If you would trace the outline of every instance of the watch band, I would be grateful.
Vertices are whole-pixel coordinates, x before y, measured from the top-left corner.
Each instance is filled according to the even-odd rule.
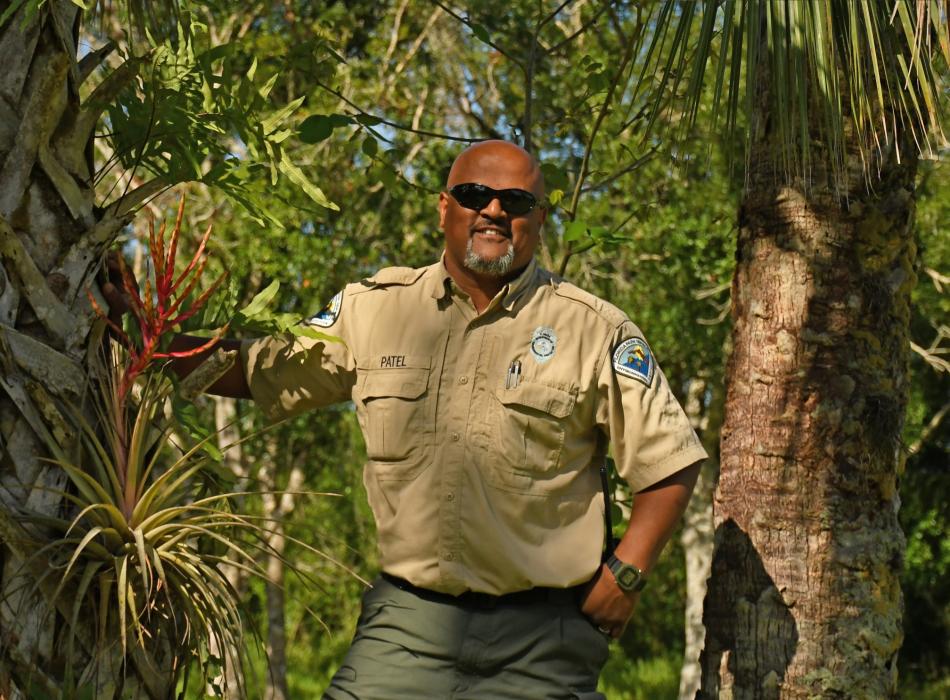
[[[646,586],[646,578],[642,571],[637,567],[622,561],[612,554],[607,560],[607,565],[613,574],[619,587],[626,592],[639,592]]]

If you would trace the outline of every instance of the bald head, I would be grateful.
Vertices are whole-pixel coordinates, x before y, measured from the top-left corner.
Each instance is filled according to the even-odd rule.
[[[544,196],[544,181],[538,162],[523,148],[508,142],[494,140],[480,142],[465,149],[455,160],[448,176],[446,188],[439,196],[440,224],[445,234],[446,249],[445,264],[449,272],[470,294],[477,290],[486,295],[486,302],[498,291],[500,284],[512,278],[530,262],[540,239],[540,231],[548,213],[543,204],[524,211],[508,212],[502,202],[508,196],[495,196],[487,202],[476,201],[464,206],[448,191],[455,186],[465,184],[481,185],[497,191],[524,190],[531,193],[540,203]]]
[[[544,195],[544,180],[537,160],[528,152],[516,144],[499,140],[489,140],[476,143],[463,150],[456,158],[449,172],[446,187],[448,188],[460,183],[473,182],[489,184],[488,179],[504,181],[491,186],[501,189],[505,187],[523,189],[527,190],[541,200]]]

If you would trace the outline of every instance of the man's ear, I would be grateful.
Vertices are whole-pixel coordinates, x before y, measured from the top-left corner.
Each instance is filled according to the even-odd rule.
[[[439,202],[438,206],[439,212],[439,223],[440,229],[444,229],[446,215],[448,204],[448,196],[444,191],[439,193]]]

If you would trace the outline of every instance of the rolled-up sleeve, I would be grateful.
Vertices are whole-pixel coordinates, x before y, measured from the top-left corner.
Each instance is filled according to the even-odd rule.
[[[290,333],[245,341],[241,344],[241,361],[252,397],[270,419],[276,420],[310,410],[350,399],[356,376],[356,364],[347,341],[346,315],[348,300],[343,298],[341,315],[328,327],[307,326],[315,331],[338,338],[333,340],[296,336]]]
[[[705,459],[707,455],[681,406],[673,394],[640,330],[632,322],[626,321],[616,328],[607,346],[604,360],[598,379],[597,423],[608,437],[619,474],[637,492],[698,461]]]

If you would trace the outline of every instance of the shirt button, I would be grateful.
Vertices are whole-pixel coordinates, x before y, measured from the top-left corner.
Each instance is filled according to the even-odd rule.
[[[457,432],[453,432],[451,435],[451,440],[454,442],[458,442],[460,439],[460,434]]]
[[[468,377],[463,375],[458,377],[458,383],[461,385],[466,385],[468,381]]]
[[[455,558],[454,557],[453,553],[449,552],[447,552],[443,555],[443,559],[447,561],[451,561]]]
[[[446,494],[446,500],[449,501],[453,501],[454,499],[454,493],[453,493],[449,492],[451,493]]]

